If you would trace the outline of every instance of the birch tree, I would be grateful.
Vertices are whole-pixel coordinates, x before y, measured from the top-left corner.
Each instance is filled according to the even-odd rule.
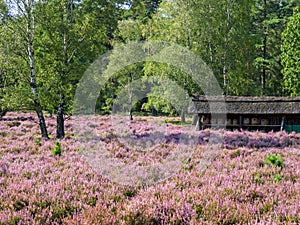
[[[36,16],[35,11],[37,2],[34,0],[8,0],[7,3],[9,7],[10,12],[9,21],[6,27],[11,32],[5,33],[11,35],[6,37],[11,39],[5,41],[13,42],[14,37],[19,42],[15,44],[16,49],[11,48],[9,53],[15,55],[15,57],[19,59],[18,63],[20,67],[24,64],[24,66],[22,69],[28,74],[24,74],[27,78],[19,78],[24,81],[24,83],[30,87],[31,93],[28,97],[31,99],[33,108],[36,113],[38,117],[41,134],[43,138],[48,139],[48,134],[45,120],[40,99],[38,86],[37,82],[36,55]],[[31,105],[26,107],[31,108]],[[27,96],[21,96],[24,98]],[[19,96],[18,94],[15,95]]]
[[[114,6],[113,2],[98,2],[87,0],[82,2],[74,0],[52,0],[45,2],[41,2],[39,11],[42,20],[40,29],[39,58],[39,66],[45,76],[42,80],[43,92],[43,97],[45,104],[48,108],[56,113],[57,122],[56,137],[61,138],[65,137],[64,124],[65,116],[70,113],[74,94],[77,83],[90,63],[111,47],[111,35],[116,26],[116,19],[114,16]]]

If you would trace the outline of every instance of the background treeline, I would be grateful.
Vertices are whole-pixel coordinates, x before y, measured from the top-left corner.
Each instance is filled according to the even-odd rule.
[[[214,73],[225,95],[250,95],[295,96],[300,94],[300,19],[299,0],[130,0],[46,0],[0,0],[0,111],[29,109],[37,112],[43,137],[48,137],[43,111],[46,110],[57,115],[57,138],[64,137],[64,117],[72,111],[72,102],[78,82],[86,69],[97,57],[119,45],[134,41],[158,40],[171,42],[184,46],[201,57]],[[192,82],[189,76],[177,68],[159,63],[141,62],[123,69],[113,76],[99,95],[96,109],[100,113],[110,113],[113,100],[121,89],[132,80],[154,77],[153,82],[158,83],[165,78],[171,79],[187,91],[188,95],[203,93],[200,87]],[[161,97],[162,91],[154,88],[146,97],[133,106],[136,111],[175,113],[171,105],[166,105]]]

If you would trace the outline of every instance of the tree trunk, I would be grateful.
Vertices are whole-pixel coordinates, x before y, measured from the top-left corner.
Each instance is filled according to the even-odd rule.
[[[27,54],[29,59],[30,73],[30,81],[31,91],[32,91],[35,110],[37,114],[39,120],[39,124],[41,132],[43,138],[48,139],[48,134],[44,116],[42,110],[42,109],[39,98],[37,87],[35,71],[35,67],[34,48],[33,44],[34,34],[34,27],[33,6],[33,1],[29,1],[27,7],[25,7],[27,16],[27,24],[26,31],[28,44],[27,42]]]
[[[227,71],[226,62],[228,61],[227,59],[228,43],[230,27],[230,10],[228,6],[226,11],[227,17],[226,27],[225,44],[225,53],[223,61],[224,65],[223,66],[223,79],[224,91],[224,95],[228,95],[228,88]]]
[[[132,104],[133,86],[132,88],[133,75],[134,74],[130,73],[130,77],[128,82],[129,84],[129,94],[128,92],[129,96],[129,119],[132,120],[133,120],[132,109],[133,108]]]
[[[69,66],[69,63],[73,56],[73,54],[69,54],[69,49],[68,47],[70,44],[68,40],[68,31],[71,22],[73,18],[73,14],[72,10],[73,0],[69,1],[64,9],[64,13],[62,19],[67,28],[63,31],[63,36],[62,45],[64,61],[64,65],[61,71],[61,74],[60,79],[62,83],[63,88],[66,84],[67,70]],[[65,134],[64,123],[64,113],[65,99],[65,95],[63,90],[60,90],[59,97],[60,99],[57,108],[56,121],[57,119],[56,132],[56,139],[60,139],[64,138]]]
[[[196,125],[198,120],[198,116],[199,115],[195,114],[194,113],[192,121],[192,125]]]
[[[40,102],[36,103],[36,100],[35,102],[36,112],[39,120],[39,124],[42,136],[42,138],[47,139],[49,139],[47,129],[45,120],[41,107],[37,105],[40,105]]]
[[[153,116],[157,116],[157,111],[152,105],[151,110],[152,113],[150,114]]]
[[[261,82],[261,95],[263,96],[265,95],[266,79],[266,66],[264,61],[263,64]],[[266,60],[267,56],[267,40],[268,36],[266,32],[267,32],[267,28],[265,24],[264,31],[263,49],[263,59]],[[268,1],[264,0],[264,22],[267,18],[267,2]]]
[[[65,134],[64,127],[64,111],[62,106],[60,105],[58,106],[57,115],[57,125],[56,134],[56,138],[60,139],[64,138]]]
[[[223,79],[224,91],[224,95],[228,95],[227,80],[227,73],[226,68],[225,61],[224,59],[223,74]]]
[[[200,117],[198,114],[196,118],[197,118],[195,129],[195,130],[199,131],[200,130],[203,128],[202,125],[202,120],[203,116]]]
[[[185,113],[183,109],[182,108],[180,116],[181,118],[181,123],[185,123],[186,122],[185,117]]]

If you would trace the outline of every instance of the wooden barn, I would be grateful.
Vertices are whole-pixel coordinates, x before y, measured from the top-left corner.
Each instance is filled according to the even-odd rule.
[[[198,96],[193,96],[192,100],[189,105],[188,111],[189,113],[198,115],[196,129],[202,129],[214,127],[217,128],[224,128],[233,130],[235,129],[273,131],[285,130],[289,132],[295,131],[300,133],[300,97],[248,97],[226,96],[206,96],[200,95]]]

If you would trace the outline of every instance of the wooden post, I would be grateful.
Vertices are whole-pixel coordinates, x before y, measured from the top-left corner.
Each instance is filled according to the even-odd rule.
[[[204,115],[200,116],[200,114],[199,114],[197,119],[196,128],[194,128],[198,131],[202,129],[202,123],[201,119],[203,116]]]
[[[241,114],[239,117],[239,129],[241,130],[243,126],[243,117]]]
[[[196,125],[198,121],[198,116],[199,118],[198,114],[194,114],[193,116],[192,123],[193,126],[197,126]]]
[[[282,116],[281,125],[280,130],[283,131],[285,126],[285,116]]]

